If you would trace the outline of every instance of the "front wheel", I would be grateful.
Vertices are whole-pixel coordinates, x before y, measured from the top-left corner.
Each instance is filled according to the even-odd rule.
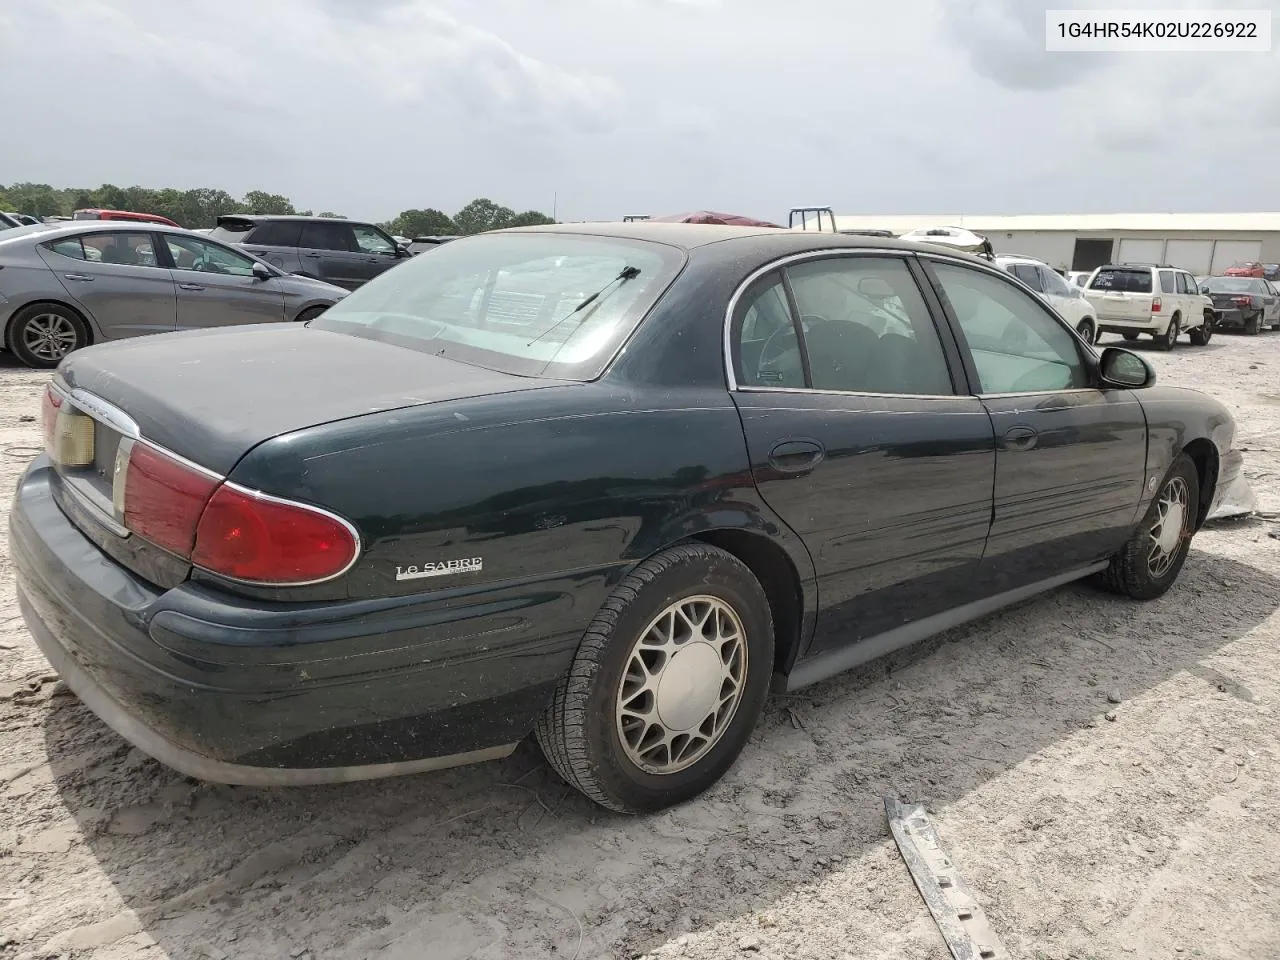
[[[1136,333],[1126,332],[1122,334],[1125,341],[1133,342],[1138,340],[1140,336]]]
[[[304,310],[299,313],[296,318],[296,322],[305,324],[318,317],[325,312],[328,306],[316,306]]]
[[[589,626],[569,671],[534,731],[549,763],[566,782],[606,808],[623,813],[652,812],[692,798],[718,781],[741,753],[764,705],[773,666],[773,626],[768,600],[752,572],[733,555],[703,543],[673,547],[643,562],[618,585]]]
[[[1077,325],[1076,331],[1086,343],[1092,345],[1097,342],[1097,336],[1092,321],[1086,318]]]
[[[1194,463],[1184,454],[1179,454],[1165,477],[1158,493],[1142,521],[1101,575],[1102,582],[1108,589],[1137,600],[1151,600],[1163,595],[1174,583],[1185,561],[1196,527],[1199,505],[1199,479]]]

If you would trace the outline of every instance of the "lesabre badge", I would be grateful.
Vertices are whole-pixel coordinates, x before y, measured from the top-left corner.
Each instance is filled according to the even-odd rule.
[[[428,562],[420,565],[396,566],[396,580],[400,581],[436,577],[456,574],[473,573],[481,572],[483,563],[482,558],[477,557],[436,562]]]

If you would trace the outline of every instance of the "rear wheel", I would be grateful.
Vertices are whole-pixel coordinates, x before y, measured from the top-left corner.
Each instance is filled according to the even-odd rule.
[[[1199,479],[1194,463],[1184,454],[1179,454],[1165,477],[1158,493],[1142,521],[1122,548],[1111,560],[1108,569],[1099,576],[1108,589],[1138,600],[1154,599],[1164,594],[1174,583],[1185,560],[1196,526],[1199,501]]]
[[[1245,334],[1250,335],[1256,335],[1260,332],[1261,320],[1261,314],[1259,313],[1251,316],[1244,321],[1243,328]]]
[[[1195,329],[1190,332],[1190,339],[1192,344],[1198,346],[1205,346],[1210,342],[1213,332],[1214,320],[1212,314],[1206,314],[1201,326]]]
[[[1158,335],[1154,338],[1157,346],[1161,349],[1167,351],[1172,350],[1181,331],[1180,324],[1180,316],[1174,315],[1163,335]]]
[[[606,808],[625,813],[651,812],[692,798],[720,780],[744,747],[763,707],[773,666],[773,627],[768,600],[751,571],[730,553],[701,543],[672,547],[642,563],[622,581],[591,622],[568,673],[534,732],[550,764],[566,782]]]
[[[85,346],[89,339],[87,327],[82,319],[68,308],[53,304],[35,304],[18,311],[11,321],[8,332],[8,345],[17,358],[29,367],[41,369],[55,368],[66,355]]]

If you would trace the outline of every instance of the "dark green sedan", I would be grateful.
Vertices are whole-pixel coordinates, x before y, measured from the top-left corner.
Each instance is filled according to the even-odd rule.
[[[1174,583],[1195,533],[1241,467],[1228,410],[1202,393],[1153,386],[1151,367],[1124,349],[1093,350],[1037,296],[985,261],[939,248],[885,239],[752,228],[643,223],[531,227],[458,240],[384,274],[309,323],[168,334],[84,348],[63,360],[43,401],[47,450],[21,479],[11,516],[11,548],[22,612],[47,658],[92,711],[145,752],[195,778],[262,786],[368,779],[502,757],[532,732],[564,780],[613,810],[643,812],[691,798],[723,776],[745,745],[769,692],[800,687],[1026,597],[1086,576],[1139,601],[1160,596]]]

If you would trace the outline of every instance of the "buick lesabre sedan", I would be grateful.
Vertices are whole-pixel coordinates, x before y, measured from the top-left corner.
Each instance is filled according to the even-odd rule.
[[[308,323],[169,334],[85,348],[63,359],[43,401],[47,451],[22,478],[10,518],[21,609],[42,651],[84,703],[138,748],[194,778],[250,785],[305,784],[385,776],[501,757],[532,732],[564,780],[614,811],[648,812],[698,795],[734,764],[771,690],[803,687],[911,642],[1084,576],[1137,601],[1162,596],[1176,580],[1193,536],[1241,466],[1227,409],[1200,393],[1156,386],[1148,363],[1124,349],[1093,350],[1044,302],[983,259],[901,241],[748,228],[646,223],[531,227],[457,240],[381,276]]]

